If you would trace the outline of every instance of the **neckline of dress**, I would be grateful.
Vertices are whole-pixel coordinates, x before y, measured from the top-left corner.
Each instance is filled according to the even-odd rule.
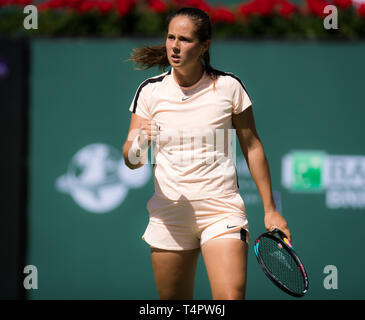
[[[205,69],[201,77],[196,83],[191,86],[185,87],[178,84],[174,76],[174,68],[172,68],[172,72],[171,72],[173,80],[177,86],[181,89],[185,91],[188,91],[195,88],[196,87],[200,84],[206,76],[206,72]]]

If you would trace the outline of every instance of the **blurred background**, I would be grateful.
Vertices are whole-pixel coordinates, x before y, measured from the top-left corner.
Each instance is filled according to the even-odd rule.
[[[363,299],[365,258],[361,242],[365,216],[365,158],[364,129],[365,107],[364,97],[365,81],[365,4],[360,0],[253,0],[249,1],[151,0],[56,0],[33,2],[29,0],[0,0],[0,93],[2,141],[1,173],[0,254],[0,299],[157,299],[148,245],[141,238],[148,222],[147,202],[153,193],[152,165],[148,164],[137,170],[129,170],[124,164],[122,149],[129,128],[130,114],[128,110],[139,84],[147,78],[160,74],[161,70],[136,71],[128,59],[133,48],[164,42],[166,15],[182,6],[195,6],[209,13],[214,24],[214,36],[211,49],[211,61],[214,68],[234,73],[243,81],[252,99],[257,128],[269,160],[275,196],[292,231],[294,247],[306,266],[309,278],[309,293],[302,299]],[[264,232],[263,207],[237,142],[236,163],[241,195],[245,202],[252,240]],[[251,241],[249,253],[247,299],[293,299],[276,288],[261,271],[253,252]],[[203,260],[200,256],[196,277],[194,299],[212,299]],[[28,4],[37,7],[36,17],[23,12]],[[332,9],[324,13],[329,5]]]

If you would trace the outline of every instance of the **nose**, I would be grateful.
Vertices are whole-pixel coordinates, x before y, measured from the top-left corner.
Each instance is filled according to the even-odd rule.
[[[180,51],[179,46],[178,40],[175,40],[173,44],[172,48],[174,52],[174,53],[178,53]]]

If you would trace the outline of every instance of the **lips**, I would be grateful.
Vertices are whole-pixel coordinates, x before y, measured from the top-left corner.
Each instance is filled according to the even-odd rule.
[[[171,55],[172,58],[176,60],[176,59],[180,59],[180,56],[176,55]]]

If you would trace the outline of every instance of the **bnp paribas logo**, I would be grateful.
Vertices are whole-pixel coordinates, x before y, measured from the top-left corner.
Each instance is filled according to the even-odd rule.
[[[292,191],[307,192],[319,192],[324,191],[324,175],[326,156],[325,152],[312,151],[314,152],[293,152],[285,156],[284,156],[282,164],[282,181],[284,186]]]
[[[77,204],[84,209],[90,212],[97,213],[105,213],[119,207],[127,196],[129,190],[135,188],[140,188],[147,184],[151,176],[151,170],[147,165],[135,170],[131,170],[126,166],[121,152],[114,147],[106,144],[97,143],[88,145],[82,148],[75,153],[68,164],[67,171],[56,180],[56,187],[58,191],[70,195]]]
[[[365,209],[365,156],[359,155],[330,155],[323,151],[294,151],[285,155],[282,159],[282,184],[290,191],[298,193],[325,193],[326,206],[331,209],[342,208],[361,209]]]

